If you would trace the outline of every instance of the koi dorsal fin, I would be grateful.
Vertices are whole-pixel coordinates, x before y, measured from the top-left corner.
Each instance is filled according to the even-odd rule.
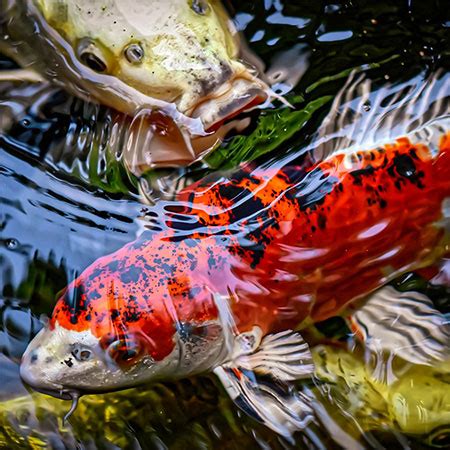
[[[443,129],[448,129],[450,122],[450,76],[440,69],[425,80],[421,74],[406,82],[394,84],[387,84],[374,90],[372,81],[363,74],[353,73],[336,97],[329,112],[318,131],[317,138],[314,142],[314,157],[318,162],[336,154],[346,154],[367,149],[372,149],[406,135],[414,141],[420,141],[432,148],[438,148],[439,140]]]

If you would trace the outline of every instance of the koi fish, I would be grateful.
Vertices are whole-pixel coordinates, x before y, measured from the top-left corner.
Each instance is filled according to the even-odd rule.
[[[255,71],[239,60],[241,48],[238,33],[219,0],[137,0],[129,3],[113,0],[70,1],[66,0],[20,0],[8,3],[1,15],[3,26],[0,31],[7,37],[0,42],[0,49],[29,71],[24,74],[26,80],[35,81],[36,72],[77,96],[89,100],[94,100],[115,110],[137,118],[133,133],[138,133],[142,120],[146,131],[147,147],[135,166],[181,165],[192,161],[215,144],[230,128],[220,126],[240,112],[251,108],[267,99],[271,92],[268,86],[255,75]],[[139,144],[133,150],[139,152]],[[150,149],[148,141],[153,141]]]
[[[372,92],[370,81],[352,77],[339,94],[312,147],[314,151],[301,157],[287,156],[277,164],[255,166],[249,164],[230,174],[212,175],[182,190],[175,202],[159,201],[150,213],[151,225],[139,238],[110,255],[98,259],[68,286],[57,302],[48,325],[30,343],[21,363],[21,377],[30,385],[42,391],[73,400],[72,411],[80,394],[110,391],[150,381],[182,377],[213,369],[234,401],[241,409],[287,438],[313,420],[313,410],[304,395],[292,388],[292,381],[312,377],[314,367],[308,346],[300,334],[307,325],[341,314],[348,318],[357,335],[365,342],[381,343],[374,351],[390,351],[408,361],[429,365],[448,357],[450,327],[428,300],[410,292],[407,296],[383,285],[402,273],[431,265],[449,252],[450,150],[449,77],[437,74],[424,82],[418,79]]]
[[[356,423],[363,428],[365,432],[390,428],[412,436],[430,446],[445,447],[450,429],[450,391],[448,387],[449,360],[430,368],[417,365],[406,367],[394,382],[389,384],[383,383],[373,376],[361,357],[335,346],[326,346],[320,345],[313,348],[314,361],[316,362],[316,376],[321,380],[326,382],[327,394],[340,400],[335,404],[342,412],[354,418]],[[346,448],[356,448],[355,444]]]

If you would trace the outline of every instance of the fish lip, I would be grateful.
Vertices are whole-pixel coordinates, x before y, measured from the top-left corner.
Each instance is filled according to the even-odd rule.
[[[81,390],[76,388],[68,387],[52,383],[48,381],[41,380],[34,377],[32,369],[29,365],[24,363],[23,358],[20,367],[20,377],[24,385],[37,392],[43,393],[53,397],[65,400],[71,400],[72,398],[71,393],[79,393],[81,396]]]
[[[222,125],[240,114],[251,110],[264,103],[270,96],[270,90],[268,86],[260,80],[256,78],[237,77],[229,82],[230,86],[225,91],[218,93],[216,92],[204,98],[186,112],[190,117],[202,119],[206,133],[211,133],[215,131]],[[213,115],[208,118],[204,116],[211,113],[211,109],[214,110]],[[244,83],[235,90],[234,90],[238,83]]]
[[[29,384],[25,382],[30,388],[37,392],[48,395],[52,397],[57,398],[63,400],[72,400],[73,396],[71,395],[76,392],[79,396],[84,395],[80,390],[72,389],[66,389],[56,390],[58,389],[53,390],[48,388],[43,388],[36,386],[29,385]]]
[[[128,389],[125,387],[121,389],[92,390],[86,389],[82,389],[75,387],[62,387],[62,389],[37,386],[30,384],[23,380],[25,384],[33,390],[40,393],[56,398],[63,400],[72,400],[74,394],[78,395],[79,397],[87,395],[103,394],[107,392],[111,392],[126,389]]]
[[[79,397],[87,395],[106,394],[104,393],[116,392],[126,390],[136,386],[121,386],[102,389],[92,389],[86,388],[72,387],[68,386],[59,388],[57,387],[52,388],[35,385],[29,383],[22,378],[23,383],[31,389],[37,392],[56,398],[63,400],[72,400],[74,394],[78,395]]]
[[[29,367],[25,365],[21,364],[20,369],[20,377],[24,385],[35,391],[49,395],[61,399],[68,400],[73,398],[69,396],[69,392],[79,391],[78,389],[74,389],[66,388],[62,386],[55,385],[48,383],[40,383],[38,380],[34,379]]]

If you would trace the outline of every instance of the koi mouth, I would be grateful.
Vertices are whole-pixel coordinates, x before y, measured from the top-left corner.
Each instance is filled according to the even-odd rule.
[[[267,100],[269,96],[270,90],[263,82],[257,79],[236,78],[232,82],[228,83],[212,96],[208,97],[195,107],[189,114],[193,118],[200,118],[207,132],[212,132],[216,131],[228,120],[235,117],[241,113],[249,110]]]
[[[149,168],[162,167],[176,167],[187,165],[208,153],[219,143],[232,128],[241,131],[249,125],[250,121],[249,117],[230,121],[242,112],[247,111],[266,101],[269,96],[270,90],[265,84],[255,78],[250,80],[238,78],[224,90],[199,104],[190,113],[192,120],[199,120],[203,123],[205,131],[204,135],[192,135],[186,130],[180,127],[171,117],[166,115],[161,111],[143,110],[134,116],[129,127],[127,142],[122,154],[124,162],[131,172],[139,176]]]
[[[31,384],[26,381],[22,375],[21,376],[23,381],[35,391],[58,399],[67,401],[71,401],[71,405],[69,409],[63,418],[63,425],[65,425],[72,415],[76,410],[78,406],[80,398],[85,395],[105,394],[107,392],[116,392],[128,389],[130,386],[123,386],[115,388],[110,388],[103,390],[96,389],[91,390],[70,388],[53,389],[49,388],[43,388],[36,385]]]

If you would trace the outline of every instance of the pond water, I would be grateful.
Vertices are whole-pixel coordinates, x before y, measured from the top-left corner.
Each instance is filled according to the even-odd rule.
[[[365,354],[341,319],[330,319],[309,330],[313,343],[318,335],[324,338],[313,350],[317,378],[298,387],[316,400],[320,422],[297,434],[294,445],[237,410],[214,376],[206,375],[107,394],[84,397],[68,423],[61,422],[69,403],[31,391],[21,382],[17,366],[28,343],[41,327],[40,315],[50,315],[59,292],[91,263],[131,242],[142,232],[149,206],[142,203],[142,192],[155,201],[167,183],[198,179],[214,171],[233,168],[243,161],[256,158],[258,164],[273,164],[286,155],[301,155],[352,69],[368,72],[375,83],[405,81],[440,68],[450,68],[449,9],[445,1],[356,0],[327,2],[262,0],[258,1],[231,1],[228,5],[239,30],[244,34],[250,48],[270,67],[295,67],[294,88],[286,82],[274,84],[274,90],[286,96],[293,109],[277,103],[248,114],[253,123],[244,133],[227,138],[220,148],[206,158],[207,164],[199,163],[179,171],[154,171],[139,181],[107,150],[113,138],[119,148],[127,132],[118,123],[114,111],[74,98],[54,86],[0,81],[0,288],[0,448],[63,448],[228,449],[255,448],[270,449],[293,448],[446,448],[450,443],[450,361],[433,367],[412,366],[389,386],[378,381],[365,363]],[[393,282],[399,290],[415,289],[429,296],[439,312],[450,314],[450,287],[427,282],[423,273],[408,273]],[[2,56],[0,70],[14,69],[14,63]]]

